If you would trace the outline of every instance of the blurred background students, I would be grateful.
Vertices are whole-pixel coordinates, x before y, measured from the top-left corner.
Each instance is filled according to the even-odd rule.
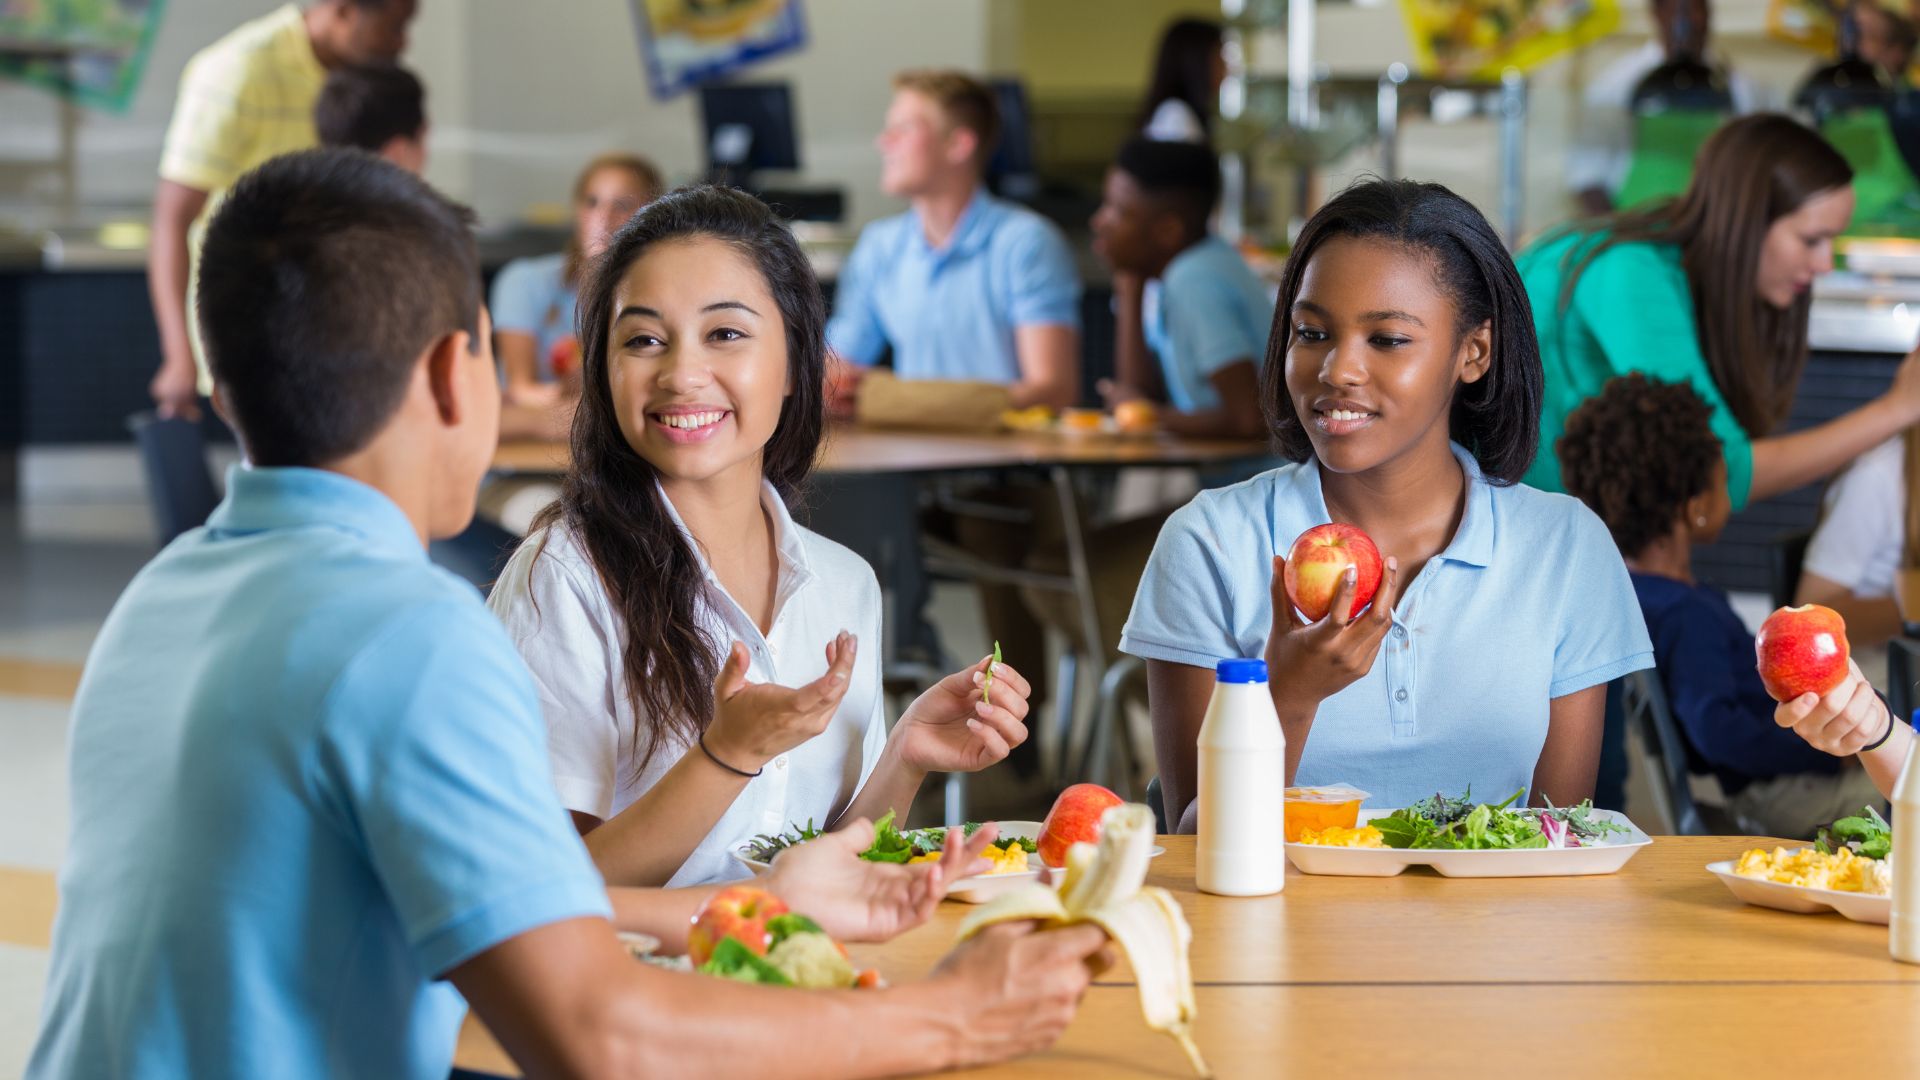
[[[1148,91],[1138,121],[1141,133],[1148,139],[1206,144],[1210,139],[1220,86],[1227,72],[1222,52],[1222,27],[1217,21],[1184,17],[1169,24],[1160,38]]]
[[[1584,214],[1597,215],[1612,211],[1636,161],[1635,97],[1645,79],[1663,65],[1688,62],[1708,67],[1723,79],[1733,113],[1742,115],[1767,106],[1754,85],[1718,57],[1711,57],[1711,7],[1708,0],[1650,0],[1649,15],[1655,35],[1639,48],[1614,61],[1589,82],[1581,96],[1583,108],[1579,133],[1569,153],[1565,177]],[[1679,155],[1689,161],[1691,152]]]
[[[314,109],[315,130],[321,146],[358,148],[373,153],[417,175],[424,171],[426,159],[426,121],[423,86],[413,73],[398,65],[353,65],[330,72]]]
[[[1658,676],[1689,751],[1689,769],[1716,777],[1738,829],[1757,835],[1810,838],[1820,826],[1882,800],[1869,773],[1810,745],[1792,730],[1774,723],[1775,702],[1767,693],[1754,664],[1754,639],[1722,591],[1694,579],[1691,557],[1693,545],[1713,542],[1729,517],[1724,458],[1711,425],[1713,410],[1688,384],[1655,381],[1637,373],[1614,379],[1570,416],[1558,447],[1568,491],[1586,502],[1606,524],[1627,563],[1653,647]]]
[[[1182,435],[1253,438],[1265,430],[1259,406],[1258,372],[1273,314],[1273,297],[1232,246],[1210,232],[1207,223],[1220,194],[1218,159],[1202,145],[1135,138],[1123,146],[1105,181],[1103,200],[1091,222],[1094,251],[1114,268],[1116,377],[1099,386],[1109,406],[1140,399],[1166,405],[1156,416],[1162,428]]]
[[[894,373],[902,379],[990,382],[1007,386],[1013,407],[1072,405],[1079,391],[1080,283],[1071,252],[1060,229],[1032,211],[988,194],[981,179],[999,138],[1000,120],[992,89],[958,71],[908,71],[894,77],[895,92],[877,143],[882,159],[881,187],[886,194],[910,200],[910,210],[864,228],[840,278],[827,333],[834,354],[859,369],[876,365],[891,348]]]
[[[199,398],[212,390],[198,357],[198,332],[187,306],[204,212],[242,173],[279,154],[317,145],[313,111],[329,69],[351,64],[391,63],[404,51],[417,0],[317,0],[304,6],[290,3],[241,26],[196,54],[182,74],[177,101],[167,130],[155,193],[148,265],[150,291],[162,347],[162,364],[148,387],[161,416],[199,417]]]

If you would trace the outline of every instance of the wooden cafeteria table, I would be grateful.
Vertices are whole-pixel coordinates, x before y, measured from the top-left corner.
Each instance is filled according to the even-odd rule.
[[[1022,467],[1064,467],[1199,466],[1259,458],[1269,451],[1264,440],[1187,439],[1168,436],[1139,437],[1073,436],[1039,433],[960,434],[878,429],[836,424],[828,427],[817,468],[823,473],[849,475],[884,473],[934,473]],[[509,441],[499,445],[492,463],[498,473],[561,474],[569,467],[569,449],[563,442]]]
[[[1659,837],[1614,876],[1538,879],[1448,879],[1420,869],[1389,879],[1289,876],[1286,890],[1274,897],[1229,900],[1194,889],[1192,837],[1165,837],[1149,881],[1173,890],[1193,927],[1192,966],[1198,994],[1197,1041],[1220,1077],[1524,1076],[1605,1078],[1826,1076],[1899,1077],[1920,1075],[1920,968],[1889,960],[1886,929],[1828,916],[1795,915],[1743,905],[1703,867],[1773,841],[1736,837]],[[1101,978],[1061,1042],[1045,1054],[965,1075],[1004,1077],[1180,1077],[1190,1075],[1174,1042],[1145,1029],[1125,964]],[[886,945],[853,947],[856,961],[899,981],[922,976],[947,952],[967,905],[946,903],[930,923]],[[459,1063],[486,1072],[513,1069],[479,1024],[470,1021],[461,1041]]]

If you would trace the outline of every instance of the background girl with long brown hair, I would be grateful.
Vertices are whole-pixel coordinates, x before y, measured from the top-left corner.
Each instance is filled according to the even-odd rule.
[[[585,375],[571,438],[572,466],[561,501],[542,515],[490,597],[535,676],[541,696],[555,783],[609,884],[688,885],[741,876],[730,850],[754,835],[809,821],[818,826],[908,810],[927,771],[975,771],[997,762],[1026,737],[1027,681],[1012,667],[981,661],[947,678],[918,698],[887,732],[879,664],[881,600],[873,570],[852,552],[797,525],[788,512],[816,458],[824,422],[824,306],[814,274],[787,229],[756,198],[727,188],[698,187],[666,195],[634,216],[587,271],[577,315]]]
[[[1544,239],[1516,258],[1532,304],[1547,379],[1538,456],[1524,480],[1545,490],[1564,490],[1554,446],[1568,415],[1614,376],[1636,371],[1668,381],[1686,381],[1713,407],[1713,431],[1722,443],[1734,510],[1825,477],[1920,418],[1920,354],[1908,355],[1883,396],[1834,420],[1792,434],[1774,434],[1786,417],[1805,366],[1811,281],[1832,267],[1833,241],[1853,212],[1852,171],[1838,153],[1813,132],[1784,116],[1762,114],[1730,121],[1703,146],[1689,190],[1674,200],[1569,228]]]

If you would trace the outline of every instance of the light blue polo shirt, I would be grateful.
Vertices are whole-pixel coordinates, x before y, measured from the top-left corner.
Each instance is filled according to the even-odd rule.
[[[1238,251],[1219,237],[1210,235],[1182,251],[1169,264],[1159,280],[1149,282],[1143,296],[1143,332],[1147,344],[1158,357],[1171,404],[1182,413],[1218,408],[1220,399],[1210,377],[1237,361],[1251,360],[1257,369],[1264,361],[1275,304],[1275,293],[1250,270]]]
[[[116,604],[93,649],[74,705],[70,753],[72,824],[40,1029],[28,1077],[447,1077],[465,1003],[441,975],[505,940],[558,919],[610,914],[604,886],[552,789],[536,692],[507,635],[470,586],[430,564],[406,516],[380,492],[337,474],[307,469],[234,469],[227,497],[204,528],[185,534],[142,570]]]
[[[519,332],[534,337],[536,342],[536,370],[541,381],[551,381],[556,377],[551,367],[552,353],[556,343],[575,336],[576,292],[564,282],[565,257],[562,252],[551,255],[516,259],[503,266],[495,278],[490,293],[490,314],[495,331]]]
[[[902,378],[1012,383],[1021,379],[1015,344],[1015,328],[1037,325],[1079,326],[1080,279],[1070,250],[1060,230],[1035,212],[997,198],[978,190],[943,248],[930,247],[916,211],[873,222],[864,229],[840,276],[827,332],[828,343],[841,357],[861,365],[875,364],[891,344],[895,374]]]
[[[1308,786],[1348,781],[1373,794],[1368,806],[1398,807],[1439,792],[1498,800],[1530,785],[1547,733],[1551,700],[1653,665],[1650,642],[1626,568],[1599,519],[1575,499],[1518,485],[1502,487],[1487,483],[1470,454],[1456,444],[1453,451],[1468,475],[1467,506],[1453,540],[1405,588],[1395,607],[1394,622],[1368,674],[1322,703],[1301,756],[1295,782]],[[1273,556],[1287,552],[1300,532],[1329,519],[1315,462],[1275,468],[1232,487],[1204,491],[1167,521],[1151,557],[1122,637],[1121,649],[1134,656],[1212,668],[1219,658],[1263,656],[1271,625],[1270,579]]]

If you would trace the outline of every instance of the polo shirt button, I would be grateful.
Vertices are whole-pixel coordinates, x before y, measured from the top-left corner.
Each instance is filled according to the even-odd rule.
[[[1394,637],[1404,640],[1407,636],[1407,630],[1403,625],[1397,624],[1393,628]]]
[[[775,765],[777,769],[783,770],[787,767],[788,761],[786,756],[783,755],[775,759]]]
[[[1396,700],[1402,702],[1406,701],[1408,696],[1407,692],[1404,688],[1396,690],[1395,695],[1394,694]]]

